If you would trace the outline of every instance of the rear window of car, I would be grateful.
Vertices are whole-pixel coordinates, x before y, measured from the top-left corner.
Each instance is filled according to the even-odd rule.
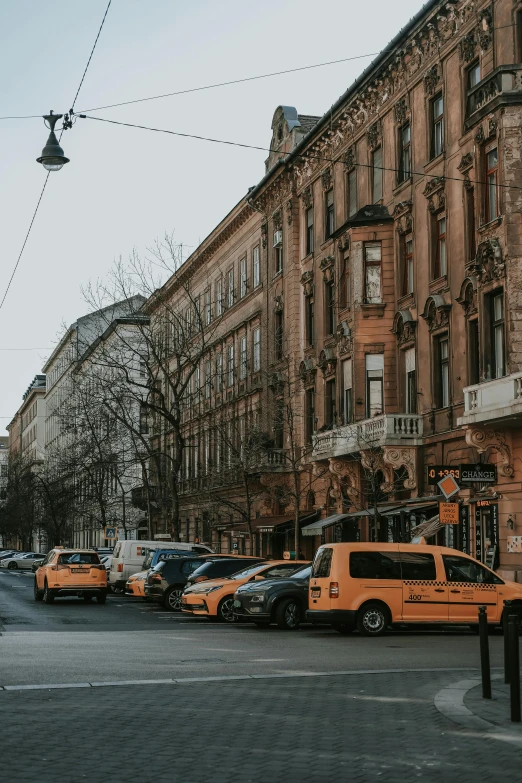
[[[352,578],[373,579],[384,579],[401,580],[400,554],[396,552],[363,551],[350,552],[350,575]]]
[[[99,564],[100,560],[97,553],[79,552],[81,553],[75,553],[61,554],[58,559],[58,564],[64,565],[65,564]]]
[[[333,551],[331,548],[325,548],[318,551],[315,557],[312,568],[312,577],[322,578],[327,577],[331,574],[330,573]]]

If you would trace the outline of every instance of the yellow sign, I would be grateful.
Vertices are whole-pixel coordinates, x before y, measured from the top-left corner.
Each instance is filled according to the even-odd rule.
[[[440,481],[439,481],[437,485],[440,489],[446,498],[447,500],[454,494],[459,491],[460,488],[454,477],[452,475],[448,475]]]
[[[439,520],[441,524],[459,524],[459,503],[441,502],[439,504]]]

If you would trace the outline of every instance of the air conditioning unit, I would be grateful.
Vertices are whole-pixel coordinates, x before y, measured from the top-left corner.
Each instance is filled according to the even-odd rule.
[[[276,247],[282,245],[283,239],[283,234],[282,230],[279,230],[274,232],[274,237],[273,246]]]

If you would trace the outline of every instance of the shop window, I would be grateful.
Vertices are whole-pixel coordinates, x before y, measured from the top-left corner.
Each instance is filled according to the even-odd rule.
[[[498,148],[495,146],[486,149],[485,156],[486,182],[485,204],[486,206],[486,222],[491,221],[498,217],[499,213],[498,182]]]
[[[327,191],[325,198],[325,239],[329,239],[334,232],[335,228],[334,201],[334,195],[333,188]]]
[[[325,382],[325,403],[324,422],[327,427],[333,428],[336,424],[337,417],[336,402],[336,382],[334,378]]]
[[[399,129],[399,151],[398,182],[399,184],[411,178],[411,127],[409,121]]]
[[[365,243],[365,254],[364,258],[365,268],[365,291],[364,304],[382,303],[382,263],[381,242]]]
[[[347,178],[348,202],[348,217],[352,217],[356,214],[358,210],[357,199],[357,173],[355,168],[348,172]]]
[[[439,93],[431,102],[430,108],[431,112],[431,158],[434,158],[441,154],[444,148],[444,102],[442,93]]]
[[[384,354],[367,354],[365,358],[366,372],[366,418],[371,418],[383,414],[384,410],[383,378],[384,372]]]
[[[434,357],[435,361],[434,366],[435,404],[437,408],[446,408],[449,404],[450,391],[449,378],[449,340],[447,334],[434,338]]]
[[[372,179],[372,203],[377,203],[382,199],[383,193],[383,160],[382,147],[377,147],[372,153],[371,159]]]
[[[313,207],[311,207],[306,210],[305,216],[306,220],[306,255],[312,253],[314,249],[314,214]]]

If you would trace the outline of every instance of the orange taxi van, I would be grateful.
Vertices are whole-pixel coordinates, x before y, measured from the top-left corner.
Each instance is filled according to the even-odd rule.
[[[280,560],[253,564],[227,577],[211,580],[195,584],[184,591],[181,604],[182,612],[189,613],[197,616],[212,617],[223,622],[234,622],[234,594],[239,586],[251,581],[286,577],[310,563],[306,561],[300,561]]]
[[[107,595],[107,575],[105,567],[96,551],[79,549],[66,549],[62,547],[54,547],[47,555],[35,574],[34,587],[34,597],[36,601],[44,601],[49,604],[57,597],[76,595],[89,602],[95,596],[98,603],[105,604]]]
[[[315,555],[309,586],[309,608],[305,615],[308,621],[329,623],[340,632],[348,633],[356,629],[366,636],[380,636],[392,623],[464,624],[476,629],[478,621],[478,608],[486,605],[488,622],[495,625],[501,622],[504,599],[513,600],[517,613],[522,613],[522,585],[501,579],[496,573],[471,557],[457,550],[438,546],[392,543],[339,543],[321,546]]]

